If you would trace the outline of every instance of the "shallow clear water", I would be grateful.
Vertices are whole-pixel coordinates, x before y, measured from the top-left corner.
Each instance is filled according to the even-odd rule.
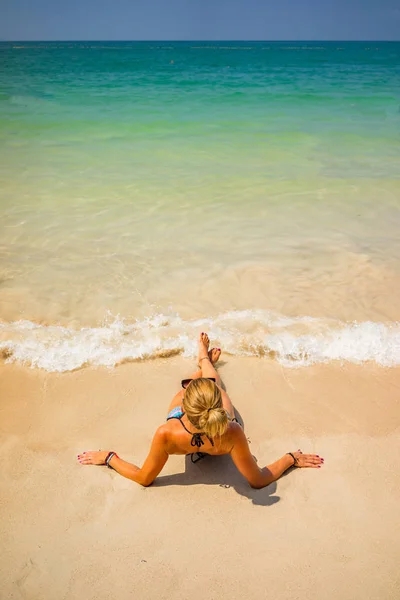
[[[330,323],[336,333],[353,320],[394,326],[400,315],[400,142],[400,43],[149,43],[0,43],[1,230],[0,303],[2,346],[11,357],[17,353],[15,344],[28,344],[38,354],[38,339],[20,320],[65,327],[72,334],[81,327],[95,329],[118,315],[129,326],[161,315],[176,327],[173,334],[153,324],[147,346],[134,337],[127,358],[188,349],[181,339],[198,319],[209,319],[211,328],[218,329],[227,311],[240,311],[240,326],[231,328],[230,345],[242,334],[244,347],[275,356],[271,343],[252,335],[252,324],[257,321],[260,334],[270,335],[280,314],[297,320],[308,316]],[[47,354],[62,341],[61,330],[45,329]],[[393,340],[384,350],[400,359],[400,349]],[[90,360],[81,340],[75,340],[77,351]],[[121,343],[114,341],[116,355],[122,360]],[[354,360],[364,360],[355,341]],[[300,334],[286,331],[298,343]]]

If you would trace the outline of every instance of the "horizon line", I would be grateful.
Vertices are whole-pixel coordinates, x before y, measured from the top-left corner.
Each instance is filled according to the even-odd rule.
[[[226,43],[230,42],[253,43],[296,43],[300,42],[323,43],[341,43],[345,42],[362,43],[367,42],[390,43],[395,43],[400,42],[400,39],[381,40],[383,39],[250,39],[186,39],[24,39],[0,39],[0,43],[15,43],[48,42],[52,43],[65,42],[89,42],[93,43],[104,42],[125,42],[152,43],[156,42],[185,43]]]

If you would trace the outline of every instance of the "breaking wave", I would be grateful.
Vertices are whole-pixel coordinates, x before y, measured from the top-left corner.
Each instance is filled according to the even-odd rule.
[[[286,367],[298,367],[334,361],[357,363],[371,361],[384,366],[400,365],[400,323],[355,322],[351,323],[307,317],[288,318],[263,310],[228,311],[213,318],[185,320],[176,315],[159,314],[146,318],[129,322],[125,319],[114,317],[98,327],[84,327],[77,329],[55,325],[44,325],[25,320],[8,323],[0,323],[0,350],[6,362],[17,362],[51,372],[66,372],[88,365],[112,367],[126,361],[151,359],[179,354],[188,357],[196,356],[196,339],[199,331],[208,331],[213,345],[220,346],[227,355],[265,357],[277,361]]]

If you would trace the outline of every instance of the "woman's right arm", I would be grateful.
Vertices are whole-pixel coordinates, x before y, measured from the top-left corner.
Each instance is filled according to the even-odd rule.
[[[286,454],[275,462],[263,468],[259,467],[252,455],[245,435],[243,429],[237,424],[234,431],[234,444],[231,453],[232,458],[236,466],[240,472],[247,480],[251,487],[258,489],[265,487],[279,478],[287,470],[295,464],[291,454]],[[299,451],[293,453],[298,467],[304,467],[319,468],[323,463],[323,459],[316,455],[308,454],[303,454]]]
[[[148,455],[142,467],[141,468],[120,458],[115,453],[107,464],[122,476],[127,478],[145,487],[150,485],[161,471],[168,459],[167,444],[168,433],[165,425],[161,425],[157,430],[153,438],[152,444]],[[108,452],[104,451],[89,451],[78,455],[78,459],[81,464],[88,465],[104,465]]]

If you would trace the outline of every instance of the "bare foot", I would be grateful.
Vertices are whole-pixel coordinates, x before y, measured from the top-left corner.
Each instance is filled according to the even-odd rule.
[[[221,353],[221,349],[219,348],[212,348],[208,353],[209,358],[212,364],[215,365],[215,364],[218,360],[220,357]]]
[[[199,337],[198,342],[198,362],[200,366],[201,364],[201,360],[209,357],[209,353],[208,350],[210,342],[209,338],[207,334],[207,333],[202,332]]]

